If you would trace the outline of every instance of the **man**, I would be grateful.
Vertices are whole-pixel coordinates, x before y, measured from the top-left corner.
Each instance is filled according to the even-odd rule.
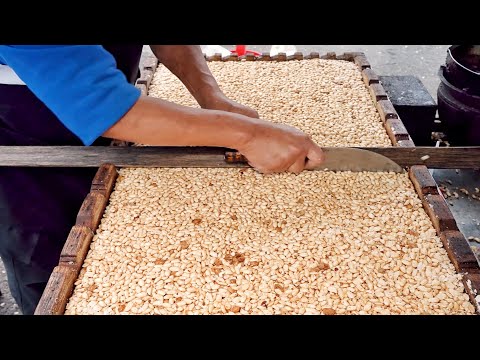
[[[182,81],[200,105],[201,109],[185,107],[163,100],[144,96],[132,85],[137,78],[139,61],[142,49],[142,45],[109,46],[91,45],[0,45],[0,145],[108,145],[111,138],[160,146],[212,146],[234,148],[246,156],[254,168],[263,173],[290,171],[296,173],[323,162],[322,150],[307,136],[297,129],[260,120],[256,111],[231,100],[223,94],[209,70],[199,46],[171,46],[151,45],[151,49],[159,60]],[[60,252],[82,202],[88,191],[95,171],[91,169],[0,168],[0,253],[5,265],[12,294],[24,314],[33,314],[52,269],[58,262]]]

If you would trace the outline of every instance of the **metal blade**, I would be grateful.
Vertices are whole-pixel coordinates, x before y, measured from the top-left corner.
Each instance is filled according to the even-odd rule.
[[[374,172],[391,172],[402,173],[406,171],[403,168],[395,162],[384,156],[374,152],[361,149],[351,148],[324,148],[325,160],[320,166],[314,169],[315,170],[346,171],[359,172],[365,171]]]

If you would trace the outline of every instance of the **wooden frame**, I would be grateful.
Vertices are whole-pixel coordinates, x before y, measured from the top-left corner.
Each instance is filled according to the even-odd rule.
[[[36,315],[60,315],[64,313],[67,302],[73,291],[74,285],[89,249],[90,243],[99,224],[118,175],[116,167],[110,164],[104,164],[99,169],[92,183],[91,190],[85,199],[78,214],[76,223],[72,228],[60,256],[59,264],[53,271],[35,312]],[[435,181],[425,165],[416,165],[409,168],[409,176],[423,205],[437,232],[457,273],[461,274],[465,289],[478,314],[480,314],[480,266],[467,241],[458,228],[455,220]],[[384,91],[375,73],[371,70],[370,65],[363,53],[347,53],[337,56],[334,52],[321,56],[317,52],[306,55],[296,52],[293,56],[263,54],[258,57],[251,55],[240,57],[233,55],[223,58],[218,54],[207,58],[207,61],[285,61],[318,58],[352,61],[361,69],[365,85],[369,87],[371,95],[394,146],[415,146]],[[158,63],[157,59],[146,56],[141,63],[141,75],[136,85],[146,94]]]
[[[35,310],[35,315],[60,315],[64,313],[66,305],[73,291],[75,282],[77,278],[89,249],[92,238],[100,222],[112,191],[118,174],[115,166],[109,164],[105,164],[99,168],[92,182],[90,191],[83,203],[77,216],[76,223],[72,228],[61,252],[58,266],[53,270],[42,296]]]
[[[99,224],[118,174],[114,165],[106,164],[99,169],[92,184],[91,190],[81,207],[76,223],[72,228],[61,254],[59,264],[54,270],[35,312],[38,315],[59,315],[64,313],[67,302],[73,291],[74,285],[88,251],[90,243]],[[429,216],[457,273],[461,274],[466,291],[478,314],[480,314],[480,267],[473,252],[464,236],[459,230],[451,212],[445,200],[439,191],[436,183],[425,165],[416,165],[409,168],[409,176],[423,204],[425,210]]]

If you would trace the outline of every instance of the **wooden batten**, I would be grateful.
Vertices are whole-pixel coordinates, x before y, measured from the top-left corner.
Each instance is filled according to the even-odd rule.
[[[138,88],[141,92],[141,94],[145,96],[149,94],[148,93],[147,87],[145,83],[138,83],[137,81],[136,88]]]
[[[457,230],[447,230],[440,233],[440,237],[451,261],[455,267],[456,271],[460,273],[480,273],[480,268],[476,258],[467,240],[461,232]]]
[[[239,61],[239,57],[238,54],[233,53],[227,56],[222,58],[222,61]]]
[[[396,146],[403,147],[415,147],[415,145],[412,139],[411,138],[407,140],[401,140],[397,141]]]
[[[369,91],[372,98],[375,102],[375,103],[381,100],[387,100],[388,98],[387,94],[384,89],[383,86],[379,83],[373,83],[369,85]]]
[[[141,59],[139,67],[141,71],[145,70],[146,71],[156,71],[157,68],[159,63],[158,59],[152,54],[144,54]]]
[[[424,208],[429,216],[436,230],[437,234],[440,238],[450,260],[454,266],[456,271],[461,274],[465,290],[468,295],[471,302],[475,307],[477,314],[480,314],[480,266],[468,242],[462,233],[458,230],[455,219],[443,197],[439,192],[435,181],[428,170],[425,166],[412,166],[409,171],[409,175],[414,185],[418,195],[422,201]]]
[[[150,70],[143,70],[145,71],[141,72],[141,77],[136,80],[136,85],[146,85],[144,86],[148,89],[150,86],[152,79],[153,79],[154,71]]]
[[[304,56],[302,52],[295,52],[293,56],[295,60],[303,60],[304,58]]]
[[[108,198],[104,196],[101,192],[90,192],[86,197],[83,203],[77,216],[76,225],[83,226],[90,228],[90,229],[95,232],[100,222],[107,204]]]
[[[449,230],[458,230],[457,224],[455,219],[442,195],[434,195],[428,194],[424,196],[422,200],[424,208],[429,216],[438,234],[444,231]]]
[[[480,274],[476,273],[468,274],[464,274],[462,279],[467,293],[469,296],[470,300],[474,305],[476,309],[477,314],[480,314]]]
[[[278,53],[278,57],[277,61],[287,61],[287,58],[286,53],[282,52],[280,52]]]
[[[78,271],[79,271],[89,250],[90,243],[95,233],[89,228],[85,226],[76,225],[72,227],[72,228],[62,250],[60,257],[60,265],[70,266],[74,267]]]
[[[409,140],[410,138],[408,132],[405,127],[401,121],[401,120],[391,118],[393,119],[387,119],[385,123],[385,128],[387,132],[387,133],[394,144],[401,140]]]
[[[324,55],[320,56],[321,59],[333,60],[337,60],[337,56],[335,52],[328,52]]]
[[[398,119],[399,117],[393,105],[390,100],[386,99],[388,100],[381,100],[377,101],[376,107],[378,112],[379,112],[381,118],[384,123],[389,119]]]
[[[93,192],[98,192],[105,196],[108,199],[113,188],[118,174],[117,170],[115,166],[111,164],[103,164],[98,170],[92,182],[91,189],[89,189]]]
[[[427,167],[422,165],[416,165],[410,167],[409,171],[409,175],[412,182],[418,194],[425,195],[429,194],[432,195],[438,195],[439,193],[438,187],[435,181],[429,171]]]
[[[64,245],[60,254],[59,265],[55,268],[50,277],[41,299],[36,309],[35,314],[63,314],[64,310],[69,298],[72,294],[74,283],[78,276],[80,270],[89,250],[94,234],[100,222],[112,191],[118,174],[116,167],[110,164],[104,164],[98,170],[92,182],[90,193],[87,195],[78,213],[76,223],[72,228]]]
[[[78,274],[77,270],[75,268],[68,266],[60,265],[55,267],[48,281],[45,289],[34,313],[36,315],[60,315],[64,314],[67,302],[73,292],[74,284],[77,278]]]
[[[376,83],[380,83],[379,78],[375,72],[370,68],[365,68],[362,72],[362,78],[366,86],[371,86],[369,85]]]
[[[353,58],[354,63],[359,67],[360,71],[362,71],[367,68],[369,68],[371,67],[365,55],[363,53],[358,55]]]
[[[270,53],[266,52],[265,52],[261,54],[258,60],[263,61],[272,61],[272,59],[270,55]]]
[[[142,91],[142,93],[148,94],[148,90],[153,79],[154,74],[158,66],[158,59],[152,54],[147,54],[143,53],[141,58],[139,66],[140,73],[140,77],[136,81],[135,85]],[[145,85],[145,89],[141,86],[141,85]]]
[[[215,53],[214,55],[208,56],[206,58],[207,61],[222,61],[222,54],[220,53]]]
[[[349,61],[354,61],[355,57],[359,56],[363,56],[366,55],[362,52],[344,52],[344,53],[340,55],[344,60]],[[338,60],[338,55],[337,58]]]

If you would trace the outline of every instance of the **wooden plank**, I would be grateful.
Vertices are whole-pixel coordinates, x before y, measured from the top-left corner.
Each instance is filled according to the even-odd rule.
[[[116,178],[117,178],[118,174],[117,170],[115,166],[111,164],[103,164],[98,170],[93,180],[92,179],[91,191],[98,192],[102,193],[106,198],[109,198],[114,186]]]
[[[370,64],[367,59],[365,55],[363,53],[360,55],[358,55],[353,58],[354,63],[359,67],[360,71],[362,71],[367,68],[370,68]]]
[[[389,136],[394,144],[400,140],[409,140],[410,138],[408,132],[402,122],[398,119],[387,119],[385,124],[385,128]]]
[[[379,83],[379,79],[377,75],[373,70],[369,68],[365,68],[362,72],[362,78],[367,87],[368,86],[375,83]]]
[[[462,279],[467,293],[469,296],[470,300],[474,305],[476,309],[477,314],[480,314],[480,274],[464,274]]]
[[[399,117],[393,105],[390,100],[386,99],[388,100],[378,100],[376,106],[381,118],[384,123],[389,119],[398,119]]]
[[[436,183],[429,171],[427,167],[422,165],[416,165],[409,168],[409,175],[412,182],[418,194],[423,196],[427,194],[438,195],[439,191]]]
[[[225,148],[193,147],[149,147],[57,146],[0,146],[0,166],[49,167],[98,167],[106,163],[113,164],[118,167],[241,167],[246,165],[227,163],[224,158],[226,151],[232,151]],[[480,168],[480,147],[413,147],[409,148],[399,147],[356,147],[366,150],[375,152],[388,157],[402,166],[424,165],[430,168],[451,168],[455,169],[470,168]]]
[[[94,232],[95,232],[101,220],[104,211],[107,204],[108,200],[102,193],[96,192],[90,192],[86,197],[78,213],[75,225],[80,226],[85,226],[89,228]]]
[[[89,250],[90,243],[95,233],[89,228],[85,226],[80,226],[76,225],[72,227],[72,228],[62,250],[60,257],[60,264],[62,265],[72,266],[79,271]]]
[[[451,261],[455,267],[456,271],[460,273],[466,272],[480,274],[480,268],[477,260],[468,242],[460,231],[454,230],[448,230],[440,233],[440,238],[446,250]]]
[[[254,61],[258,58],[253,54],[246,54],[245,57],[246,61]]]
[[[371,96],[375,103],[381,100],[387,100],[388,98],[386,93],[383,87],[380,83],[373,83],[369,85],[369,91]]]
[[[64,314],[66,305],[72,293],[77,276],[77,270],[71,267],[61,265],[56,267],[55,267],[48,281],[45,289],[34,313],[36,315],[60,315]]]
[[[444,231],[449,230],[458,230],[456,222],[445,200],[442,195],[434,195],[428,194],[423,197],[422,202],[425,210],[429,216],[438,234]]]

